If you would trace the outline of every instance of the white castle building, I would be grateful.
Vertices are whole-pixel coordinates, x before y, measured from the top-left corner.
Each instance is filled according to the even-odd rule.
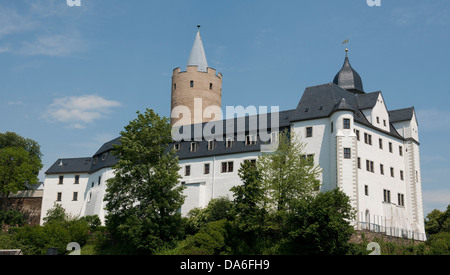
[[[320,192],[341,188],[351,199],[352,205],[358,214],[354,222],[355,228],[385,232],[389,235],[425,240],[425,235],[422,196],[418,124],[414,107],[389,111],[381,91],[365,93],[360,75],[351,67],[347,53],[344,64],[332,82],[306,88],[296,108],[268,114],[267,122],[275,119],[277,123],[268,125],[262,129],[260,124],[256,132],[250,132],[248,127],[252,116],[244,116],[245,132],[238,127],[238,118],[216,121],[216,127],[223,127],[223,131],[216,131],[215,140],[194,140],[195,127],[210,127],[208,122],[182,127],[192,127],[191,137],[170,145],[176,149],[180,162],[180,183],[185,186],[186,201],[181,210],[182,215],[197,207],[205,207],[211,199],[231,195],[230,188],[241,183],[238,172],[241,163],[247,160],[256,160],[261,153],[261,146],[271,142],[257,134],[265,130],[273,139],[279,131],[287,129],[296,133],[306,145],[304,153],[322,168]],[[45,217],[48,210],[58,203],[62,205],[73,216],[98,215],[104,223],[105,217],[105,203],[106,180],[114,176],[113,166],[117,160],[111,152],[114,144],[120,143],[120,137],[104,144],[93,156],[73,159],[59,159],[46,171],[41,218]],[[222,74],[216,75],[214,69],[208,67],[200,33],[197,34],[186,72],[175,69],[172,84],[172,109],[179,96],[186,102],[186,95],[200,98],[209,96],[205,91],[217,92],[214,104],[220,104]],[[183,95],[183,87],[190,91]],[[195,89],[203,89],[197,95]]]

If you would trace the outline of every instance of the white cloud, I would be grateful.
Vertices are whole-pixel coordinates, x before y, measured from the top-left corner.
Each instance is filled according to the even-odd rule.
[[[109,117],[107,115],[111,113],[111,108],[120,106],[119,102],[106,99],[96,95],[84,95],[82,96],[73,96],[54,99],[52,104],[50,104],[42,117],[49,121],[67,123],[69,128],[80,129],[85,128],[88,124],[92,124],[96,120]]]

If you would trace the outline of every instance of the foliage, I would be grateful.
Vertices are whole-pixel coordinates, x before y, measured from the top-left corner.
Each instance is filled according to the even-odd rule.
[[[14,210],[8,210],[4,211],[0,211],[0,229],[2,224],[17,226],[21,226],[25,224],[26,221],[25,220],[23,215],[20,211]]]
[[[55,248],[58,250],[58,254],[63,255],[69,253],[66,249],[68,244],[72,242],[76,242],[82,245],[86,244],[90,231],[89,224],[83,219],[77,219],[69,218],[64,209],[59,205],[57,204],[47,212],[47,218],[45,224],[42,226],[27,226],[19,228],[13,228],[8,238],[10,242],[8,245],[14,245],[14,248],[20,248],[25,255],[46,255],[48,248]],[[13,247],[3,247],[10,249]]]
[[[195,208],[190,211],[187,216],[187,223],[186,234],[194,234],[198,232],[201,228],[210,222],[216,221],[220,220],[225,219],[229,221],[233,219],[232,211],[233,207],[233,204],[228,197],[221,197],[210,200],[207,207],[202,209],[200,208]]]
[[[147,109],[144,115],[138,112],[138,117],[129,123],[121,133],[121,144],[114,147],[114,154],[118,156],[118,162],[113,168],[115,172],[115,177],[108,180],[105,198],[107,212],[106,223],[114,240],[123,244],[125,248],[134,253],[153,253],[162,245],[175,242],[180,233],[181,217],[179,211],[184,201],[182,191],[183,187],[178,182],[180,177],[178,173],[179,168],[178,161],[173,150],[167,150],[168,145],[171,141],[171,126],[168,119],[159,117],[153,110]]]
[[[443,232],[449,232],[450,234],[450,205],[448,205],[446,211],[444,212],[440,212],[442,211],[436,209],[429,213],[426,218],[425,223],[425,229],[428,235],[429,234],[437,234]]]
[[[263,153],[258,159],[256,163],[259,177],[265,193],[263,197],[264,204],[267,209],[275,210],[278,214],[283,215],[285,211],[290,211],[295,202],[311,195],[318,189],[320,182],[317,178],[321,171],[318,165],[314,165],[312,161],[305,156],[304,149],[305,145],[299,141],[295,134],[287,131],[284,131],[279,134],[279,141],[277,151],[269,153]]]
[[[223,220],[213,221],[206,224],[201,228],[199,232],[194,235],[190,235],[177,246],[171,253],[178,255],[217,255],[227,253],[226,239],[228,235],[226,227],[228,226],[228,221],[225,219],[221,219]]]
[[[7,210],[7,199],[11,193],[15,193],[21,190],[27,189],[27,185],[34,185],[38,183],[38,177],[39,172],[42,167],[40,147],[38,143],[30,139],[26,139],[15,133],[10,132],[0,133],[0,201],[1,199],[0,209]]]
[[[351,206],[349,197],[343,192],[337,189],[331,191],[319,193],[315,196],[303,201],[296,207],[292,214],[288,216],[284,229],[282,248],[287,254],[300,254],[341,255],[346,254],[349,248],[348,241],[354,232],[353,226],[348,222],[354,219],[354,212]]]

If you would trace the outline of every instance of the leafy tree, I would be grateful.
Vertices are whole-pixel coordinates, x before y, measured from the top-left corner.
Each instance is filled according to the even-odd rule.
[[[34,185],[38,183],[38,179],[37,177],[42,166],[40,147],[38,143],[33,140],[24,138],[17,134],[10,132],[0,133],[0,201],[1,199],[0,210],[6,210],[9,195],[18,191],[27,189],[27,185]]]
[[[265,191],[265,199],[269,208],[276,209],[280,214],[289,211],[291,205],[298,200],[312,195],[319,186],[320,182],[317,178],[321,171],[320,167],[315,165],[310,157],[307,157],[304,152],[305,145],[298,140],[294,133],[284,131],[279,134],[279,142],[277,150],[271,153],[263,153],[258,159],[256,164],[261,182]]]
[[[442,211],[436,209],[429,213],[426,218],[427,218],[425,222],[425,227],[427,234],[437,234],[443,232],[449,232],[450,234],[450,205],[448,205],[447,210],[443,212],[440,212]]]
[[[114,239],[125,245],[130,251],[138,253],[152,253],[161,246],[173,243],[176,239],[180,232],[181,218],[179,211],[184,201],[182,193],[183,188],[178,182],[180,177],[178,173],[179,169],[178,160],[173,150],[167,150],[168,146],[171,141],[171,126],[167,118],[162,118],[151,110],[147,109],[144,114],[137,112],[137,118],[129,123],[121,133],[121,144],[114,147],[114,152],[118,157],[118,163],[113,167],[116,176],[108,180],[105,198],[107,214],[106,223]]]
[[[305,200],[299,202],[294,211],[288,216],[282,248],[286,253],[299,254],[341,255],[345,255],[350,247],[348,242],[354,231],[354,227],[348,222],[354,219],[355,213],[351,206],[350,199],[345,193],[337,189],[331,191],[320,193]]]
[[[232,210],[233,208],[233,204],[228,197],[218,197],[220,198],[211,199],[206,208],[195,208],[190,211],[187,216],[187,234],[194,234],[198,232],[201,228],[210,222],[216,221],[224,219],[230,221],[234,219]]]
[[[243,253],[248,251],[252,253],[260,253],[263,245],[259,244],[265,242],[264,233],[267,216],[265,193],[262,184],[257,167],[254,163],[247,161],[242,164],[238,172],[243,184],[232,187],[231,190],[234,195],[234,206],[235,220],[234,224],[238,231],[239,239],[235,246],[237,253]]]

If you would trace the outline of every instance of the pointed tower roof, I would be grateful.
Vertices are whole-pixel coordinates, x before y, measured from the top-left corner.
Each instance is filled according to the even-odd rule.
[[[198,31],[196,35],[195,39],[189,58],[187,66],[198,66],[198,71],[205,72],[207,71],[208,66],[206,56],[203,45],[200,33],[200,27],[198,24]]]
[[[342,88],[355,93],[359,94],[363,94],[365,93],[363,87],[362,81],[360,75],[354,70],[350,64],[349,59],[347,54],[348,50],[346,48],[346,56],[344,61],[344,65],[334,78],[333,83],[341,87]]]

